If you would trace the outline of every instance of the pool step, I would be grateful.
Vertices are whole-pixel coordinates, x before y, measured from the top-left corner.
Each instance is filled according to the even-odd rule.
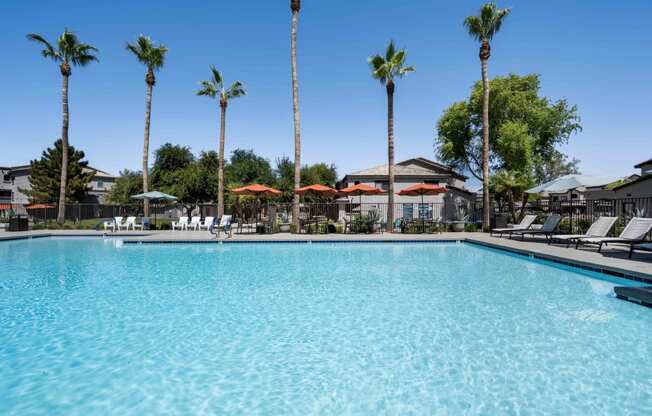
[[[618,298],[637,303],[641,304],[648,307],[652,307],[652,286],[637,287],[633,287],[617,286],[614,290]]]

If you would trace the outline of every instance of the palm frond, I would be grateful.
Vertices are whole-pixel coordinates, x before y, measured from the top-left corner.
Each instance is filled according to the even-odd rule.
[[[470,16],[466,18],[464,22],[469,34],[475,39],[481,41],[488,41],[492,39],[495,33],[499,31],[502,25],[503,20],[511,11],[509,8],[497,9],[496,4],[492,2],[488,2],[482,6],[477,16]]]
[[[201,81],[200,84],[201,88],[195,93],[199,96],[207,96],[211,98],[215,98],[217,94],[217,90],[212,82],[208,81]]]
[[[227,88],[226,95],[227,99],[236,98],[246,95],[246,93],[245,89],[243,85],[240,81],[234,81],[228,89]]]
[[[164,64],[165,56],[168,50],[163,44],[156,45],[149,37],[141,34],[137,38],[135,43],[127,43],[126,49],[134,54],[139,62],[145,65],[150,70],[155,71],[161,68]]]
[[[27,39],[35,42],[39,43],[45,47],[41,52],[42,56],[46,58],[49,58],[57,62],[61,60],[59,53],[54,48],[47,40],[40,35],[33,33],[27,34]]]
[[[213,82],[214,82],[216,86],[220,89],[222,89],[223,83],[223,79],[221,74],[219,70],[213,65],[211,65],[210,70],[211,68]]]
[[[372,77],[379,80],[382,84],[386,84],[388,80],[392,80],[396,77],[401,77],[410,72],[416,70],[411,66],[404,66],[407,56],[407,51],[404,49],[397,50],[394,41],[390,41],[390,42],[386,49],[385,56],[378,54],[369,58],[368,61],[372,71]]]

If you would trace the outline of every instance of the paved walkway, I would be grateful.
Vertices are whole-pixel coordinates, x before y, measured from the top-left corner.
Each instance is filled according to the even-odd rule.
[[[249,234],[235,234],[229,239],[223,233],[219,239],[205,231],[122,231],[115,233],[107,233],[111,237],[120,237],[129,242],[216,242],[221,241],[232,242],[297,241],[421,241],[436,240],[467,241],[520,252],[558,261],[564,261],[619,273],[627,274],[647,279],[652,279],[652,253],[636,252],[632,260],[627,259],[627,247],[620,245],[611,245],[604,249],[602,253],[598,253],[595,247],[582,248],[578,250],[560,245],[548,245],[541,239],[511,240],[507,238],[492,237],[483,233],[404,234],[297,234],[282,233],[269,235]],[[0,240],[19,237],[60,236],[102,236],[106,233],[90,230],[52,230],[50,231],[35,231],[11,233],[0,231]]]

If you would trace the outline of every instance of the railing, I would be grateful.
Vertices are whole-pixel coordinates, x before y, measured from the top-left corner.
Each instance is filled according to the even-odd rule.
[[[560,225],[560,231],[567,233],[584,233],[598,217],[603,216],[620,217],[614,232],[618,233],[631,218],[635,216],[652,217],[652,198],[625,198],[620,199],[572,200],[558,201],[540,200],[528,203],[523,211],[523,214],[537,214],[542,217],[552,213],[562,215],[562,221]],[[501,218],[503,223],[511,216],[509,212],[501,211],[494,207],[494,222],[500,226]],[[522,211],[517,209],[518,214]],[[519,221],[520,217],[515,219]]]
[[[414,232],[415,227],[405,227],[404,224],[439,224],[439,230],[455,221],[456,206],[454,202],[445,200],[437,203],[394,203],[393,218],[387,218],[388,203],[322,202],[301,203],[299,218],[303,232],[313,223],[316,230],[321,230],[325,224],[343,225],[355,221],[373,222],[383,226],[388,230]],[[583,233],[600,216],[616,216],[620,218],[614,232],[618,232],[634,215],[652,217],[652,198],[553,201],[541,200],[528,203],[522,212],[517,206],[517,222],[520,214],[539,214],[541,223],[546,215],[554,212],[563,216],[559,231],[570,233]],[[225,206],[225,213],[232,215],[234,223],[247,225],[255,230],[262,225],[267,232],[286,229],[292,221],[292,204],[267,202],[248,201]],[[125,205],[97,204],[66,204],[66,228],[97,228],[104,220],[119,216],[143,216],[143,204],[136,203]],[[218,216],[215,204],[174,204],[150,204],[150,223],[158,229],[169,228],[169,224],[182,216]],[[27,216],[35,228],[55,227],[58,209],[55,203],[49,207],[29,208],[20,204],[1,204],[0,209],[0,222],[6,221],[10,214]],[[492,212],[492,224],[498,226],[512,221],[511,213],[500,209],[494,204]],[[471,205],[468,210],[467,224],[480,224],[483,209],[480,204]],[[422,227],[430,230],[435,228]]]

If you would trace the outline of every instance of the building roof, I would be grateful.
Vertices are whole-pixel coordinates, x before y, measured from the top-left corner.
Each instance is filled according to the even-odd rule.
[[[94,177],[98,177],[110,179],[115,178],[115,176],[105,171],[89,166],[88,165],[85,169],[84,167],[84,172],[96,171]],[[29,165],[21,165],[5,168],[0,168],[3,169],[7,169],[12,171],[21,170],[29,170],[32,166],[28,164]]]
[[[652,164],[652,158],[638,164],[633,167],[636,168],[641,168],[643,165]]]
[[[394,176],[439,177],[443,175],[451,175],[459,179],[464,180],[469,178],[454,171],[452,167],[445,165],[421,157],[417,157],[402,161],[394,165]],[[388,165],[386,164],[358,171],[345,175],[345,177],[378,177],[387,176],[388,172]]]
[[[612,188],[613,191],[625,188],[632,185],[642,182],[647,181],[652,179],[652,174],[649,174],[641,176],[638,179],[630,181]]]

